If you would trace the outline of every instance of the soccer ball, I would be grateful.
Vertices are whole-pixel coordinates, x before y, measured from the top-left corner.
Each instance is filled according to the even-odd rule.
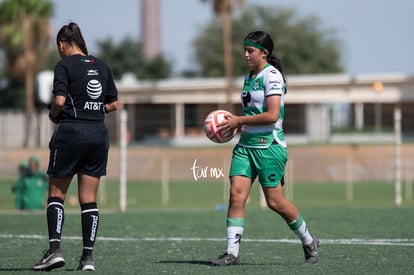
[[[238,129],[234,129],[230,131],[222,131],[218,130],[218,126],[222,121],[226,119],[225,115],[231,114],[227,111],[223,110],[216,110],[211,112],[206,116],[206,117],[204,121],[204,129],[207,137],[212,141],[218,143],[223,143],[227,142],[232,139],[235,135]]]

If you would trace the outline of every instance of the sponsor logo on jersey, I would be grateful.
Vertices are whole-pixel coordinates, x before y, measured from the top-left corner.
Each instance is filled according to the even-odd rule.
[[[102,94],[102,87],[101,83],[97,80],[93,79],[88,82],[86,89],[86,91],[89,97],[94,100],[98,99]],[[100,111],[103,107],[103,102],[90,101],[86,101],[83,109],[86,110]]]
[[[103,104],[102,102],[86,101],[84,106],[84,110],[100,111],[103,107],[102,108]]]
[[[248,104],[251,100],[251,94],[247,91],[243,91],[241,95],[242,101],[243,103],[243,107],[248,107]]]
[[[88,76],[95,75],[99,75],[98,70],[90,69],[91,70],[87,70],[87,74]]]
[[[273,90],[281,90],[279,89],[280,81],[274,80],[276,81],[269,81],[269,86],[270,88],[268,89]]]
[[[96,99],[100,97],[102,93],[102,86],[100,82],[97,80],[93,79],[89,81],[86,88],[87,92],[87,93],[91,99]]]

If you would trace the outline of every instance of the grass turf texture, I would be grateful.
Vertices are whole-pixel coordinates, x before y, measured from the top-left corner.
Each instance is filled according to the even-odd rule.
[[[313,233],[321,239],[320,262],[314,266],[303,266],[303,251],[295,236],[281,218],[267,210],[251,209],[247,211],[247,222],[241,248],[241,266],[221,267],[214,267],[207,265],[207,261],[221,254],[225,248],[225,212],[209,210],[189,211],[134,211],[123,213],[101,213],[101,222],[95,249],[95,257],[96,267],[99,274],[290,274],[411,274],[413,266],[412,259],[414,255],[413,208],[309,207],[301,210]],[[36,261],[40,259],[42,250],[47,247],[47,232],[44,214],[3,214],[0,217],[2,221],[0,232],[1,245],[0,256],[0,273],[9,274],[32,274],[31,268]],[[53,273],[66,273],[77,268],[76,258],[81,252],[80,214],[66,214],[63,232],[62,248],[67,265]]]
[[[401,208],[394,207],[394,186],[388,183],[356,183],[353,189],[353,202],[346,199],[346,184],[294,184],[293,200],[300,209],[312,232],[321,239],[320,262],[314,266],[304,266],[302,248],[296,237],[280,217],[268,210],[258,210],[258,185],[253,186],[251,199],[247,207],[246,227],[240,254],[242,266],[214,267],[207,265],[207,261],[223,253],[225,249],[225,211],[214,211],[216,205],[225,202],[226,190],[220,182],[171,183],[169,204],[161,204],[161,183],[128,183],[128,212],[118,213],[119,185],[108,181],[101,187],[100,198],[101,220],[95,250],[96,267],[99,274],[320,274],[411,274],[413,269],[414,245],[414,222],[413,215],[414,205],[412,200],[404,200]],[[45,212],[21,213],[9,210],[13,208],[13,197],[10,191],[10,180],[0,181],[0,274],[32,274],[31,267],[40,259],[42,250],[47,248],[47,230]],[[66,213],[62,245],[66,266],[52,272],[64,274],[77,268],[76,258],[81,254],[81,237],[79,207],[76,202],[73,206],[67,201],[65,205]],[[76,196],[76,183],[70,187],[70,196]]]
[[[150,210],[175,209],[210,210],[222,204],[226,205],[228,196],[228,183],[217,181],[196,181],[192,182],[173,182],[169,184],[168,204],[162,202],[162,187],[160,182],[127,182],[127,210]],[[332,206],[390,207],[394,207],[394,185],[387,182],[366,182],[353,184],[352,200],[347,199],[347,185],[343,183],[305,183],[287,184],[285,189],[288,198],[300,207],[319,206],[325,207]],[[98,195],[98,206],[103,209],[119,210],[119,183],[112,181],[106,181],[101,184]],[[11,192],[12,179],[0,179],[0,211],[14,209],[14,196]],[[80,209],[77,200],[77,185],[74,181],[70,187],[65,205],[65,209]],[[254,182],[248,206],[254,208],[259,207],[259,191],[258,184]],[[404,183],[402,189],[403,202],[402,207],[414,207],[414,201],[411,194],[406,194],[407,189]]]

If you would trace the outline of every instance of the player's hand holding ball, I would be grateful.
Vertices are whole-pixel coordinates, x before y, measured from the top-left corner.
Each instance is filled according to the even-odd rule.
[[[237,125],[233,125],[227,122],[231,122],[233,116],[230,112],[223,110],[215,110],[207,115],[204,121],[204,129],[207,137],[212,141],[218,143],[224,143],[230,140],[236,135],[237,131]]]

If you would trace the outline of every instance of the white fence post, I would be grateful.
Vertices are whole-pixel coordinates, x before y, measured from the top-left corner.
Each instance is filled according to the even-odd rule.
[[[402,202],[401,187],[401,145],[402,141],[401,132],[401,108],[399,104],[394,107],[394,174],[395,196],[395,203],[397,207],[401,206]]]
[[[161,196],[162,204],[164,205],[168,205],[169,201],[169,180],[170,176],[169,169],[169,160],[167,159],[162,159],[161,166]]]
[[[119,168],[120,174],[120,180],[119,178],[120,184],[120,210],[125,213],[127,206],[127,166],[127,138],[126,140],[127,132],[127,111],[123,108],[120,113],[120,163],[120,170]]]

